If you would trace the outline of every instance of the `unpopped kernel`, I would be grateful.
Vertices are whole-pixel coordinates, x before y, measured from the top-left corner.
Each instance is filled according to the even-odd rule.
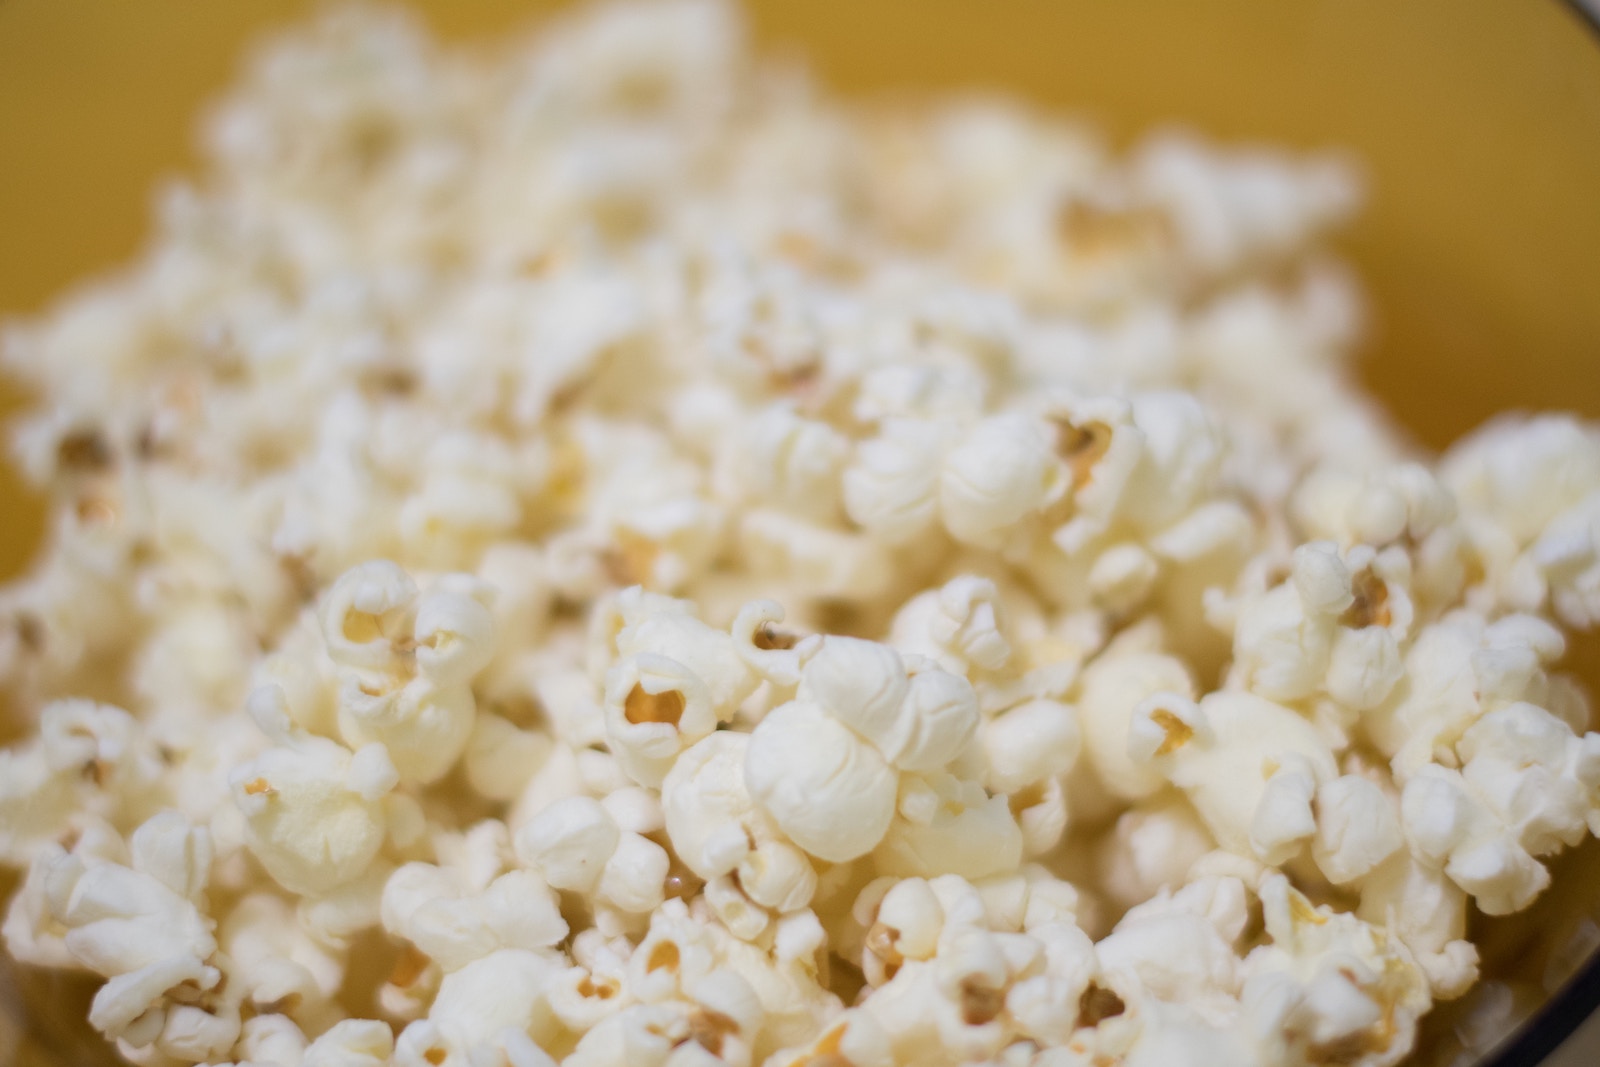
[[[1560,415],[1504,417],[1436,459],[1413,450],[1353,379],[1361,300],[1323,240],[1358,204],[1358,183],[1340,160],[1159,133],[1118,154],[1090,129],[992,99],[869,108],[833,99],[802,70],[752,58],[736,11],[712,0],[589,6],[491,54],[443,50],[401,13],[339,9],[264,46],[207,123],[205,169],[166,189],[143,257],[5,335],[4,361],[39,397],[13,429],[16,457],[52,505],[48,546],[30,571],[0,592],[0,679],[35,730],[0,756],[0,860],[22,873],[3,934],[17,960],[103,978],[87,1021],[134,1063],[355,1067],[1003,1067],[1390,1065],[1407,1056],[1422,1015],[1478,979],[1468,915],[1522,910],[1549,884],[1548,858],[1600,830],[1600,743],[1583,690],[1559,668],[1569,628],[1600,620],[1600,428]]]

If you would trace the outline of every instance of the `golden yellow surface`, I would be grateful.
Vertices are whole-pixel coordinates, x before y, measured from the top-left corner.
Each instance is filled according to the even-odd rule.
[[[1370,206],[1345,243],[1373,295],[1377,329],[1364,368],[1370,383],[1422,440],[1436,446],[1506,407],[1565,407],[1600,416],[1600,40],[1559,0],[776,0],[751,6],[759,40],[809,54],[825,81],[844,91],[994,87],[1089,116],[1123,137],[1159,121],[1183,121],[1224,136],[1349,149],[1367,167]],[[192,165],[192,127],[203,103],[226,84],[249,37],[315,8],[303,0],[0,0],[0,315],[37,310],[73,280],[127,260],[145,235],[150,190],[161,176]],[[553,5],[502,0],[439,0],[413,3],[449,39],[504,30]],[[7,473],[0,477],[0,576],[17,570],[37,537],[38,517]],[[23,1062],[19,1051],[0,1011],[0,1061]]]

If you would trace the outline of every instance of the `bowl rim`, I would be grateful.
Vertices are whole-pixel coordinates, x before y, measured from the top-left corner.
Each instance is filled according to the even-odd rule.
[[[1481,1063],[1481,1067],[1536,1067],[1561,1046],[1594,1012],[1600,1001],[1600,952],[1595,952],[1559,990],[1526,1019]]]
[[[1600,3],[1595,0],[1564,0],[1565,6],[1577,16],[1595,35],[1600,35]]]

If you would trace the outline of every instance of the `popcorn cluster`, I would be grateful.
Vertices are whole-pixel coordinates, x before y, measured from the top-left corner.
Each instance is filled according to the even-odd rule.
[[[1583,691],[1557,668],[1569,628],[1600,621],[1600,429],[1563,416],[1503,418],[1432,463],[1405,443],[1349,376],[1360,304],[1319,240],[1353,208],[1357,190],[1339,163],[1160,134],[1117,156],[1090,131],[989,99],[896,110],[832,102],[797,69],[751,63],[735,13],[709,0],[592,7],[492,55],[442,51],[395,13],[338,11],[266,48],[208,124],[205,177],[167,191],[144,259],[6,336],[5,359],[43,398],[14,437],[24,470],[53,499],[51,541],[32,571],[0,593],[0,678],[36,735],[0,754],[0,861],[26,872],[3,924],[16,960],[103,977],[88,1020],[133,1063],[337,1067],[956,1067],[1392,1065],[1409,1053],[1421,1015],[1477,978],[1467,915],[1524,909],[1548,883],[1547,858],[1600,829],[1600,745]]]

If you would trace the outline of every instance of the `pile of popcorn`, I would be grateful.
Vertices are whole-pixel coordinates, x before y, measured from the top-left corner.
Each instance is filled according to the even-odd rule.
[[[53,503],[49,544],[31,571],[0,594],[0,677],[34,736],[0,754],[0,861],[25,872],[3,924],[15,960],[104,978],[87,1021],[134,1063],[341,1067],[792,1067],[1395,1064],[1412,1049],[1420,1016],[1477,980],[1467,915],[1525,909],[1549,882],[1545,860],[1600,828],[1600,745],[1558,629],[1600,622],[1600,428],[1563,416],[1502,418],[1433,461],[1408,444],[1353,381],[1360,300],[1320,242],[1359,199],[1341,163],[1160,133],[1117,155],[1091,131],[990,98],[901,106],[839,104],[793,67],[751,61],[736,12],[709,0],[593,6],[495,52],[445,51],[392,11],[339,10],[265,48],[208,123],[206,174],[166,192],[143,259],[6,335],[5,362],[41,399],[14,429],[15,454]]]

